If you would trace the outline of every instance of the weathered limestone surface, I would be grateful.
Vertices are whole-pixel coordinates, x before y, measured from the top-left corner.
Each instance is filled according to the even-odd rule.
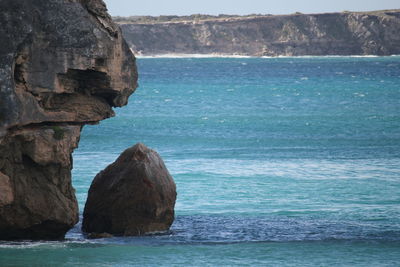
[[[372,12],[351,12],[316,14],[305,14],[252,16],[211,17],[199,20],[195,15],[190,18],[182,18],[171,16],[172,21],[158,22],[163,18],[155,17],[131,18],[138,21],[129,21],[129,18],[118,18],[125,38],[135,53],[146,55],[169,54],[213,54],[261,56],[290,56],[313,55],[385,55],[400,54],[400,10],[387,10]]]
[[[125,105],[130,95],[137,86],[137,76],[135,59],[122,37],[120,30],[112,21],[102,0],[0,0],[0,34],[2,38],[0,46],[0,239],[60,239],[78,220],[78,207],[71,181],[72,158],[71,154],[78,144],[82,125],[90,123],[94,123],[114,115],[112,107]]]
[[[106,233],[114,235],[142,235],[151,232],[164,231],[169,229],[174,219],[174,207],[176,199],[176,187],[174,182],[158,153],[139,143],[123,152],[117,160],[96,176],[91,185],[84,211],[83,218],[82,228],[84,232],[89,233],[91,237],[103,237]]]

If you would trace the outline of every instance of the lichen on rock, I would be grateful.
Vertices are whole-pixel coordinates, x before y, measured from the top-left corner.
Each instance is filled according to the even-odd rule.
[[[72,153],[78,144],[81,128],[86,124],[92,124],[114,115],[112,108],[125,105],[137,86],[137,75],[135,59],[123,38],[119,29],[112,21],[102,0],[1,0],[0,7],[2,14],[0,18],[2,42],[0,46],[0,239],[56,239],[63,238],[66,232],[78,222],[78,207],[74,190],[71,183]]]

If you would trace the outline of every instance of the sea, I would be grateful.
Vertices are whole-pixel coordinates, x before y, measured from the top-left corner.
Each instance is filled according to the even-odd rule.
[[[140,142],[157,151],[161,155],[177,186],[176,217],[170,231],[139,237],[116,237],[105,239],[86,239],[80,229],[80,223],[67,234],[65,241],[40,241],[0,242],[0,266],[242,266],[400,266],[400,56],[376,57],[336,57],[231,58],[218,57],[154,58],[137,58],[140,88],[130,97],[128,106],[116,109],[116,116],[99,124],[84,127],[79,146],[73,154],[73,182],[82,215],[90,183],[96,174],[114,161],[126,148]]]

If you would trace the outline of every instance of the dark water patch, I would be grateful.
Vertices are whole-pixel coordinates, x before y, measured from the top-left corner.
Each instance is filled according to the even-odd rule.
[[[292,218],[262,217],[220,216],[179,216],[171,229],[172,233],[168,238],[164,236],[158,239],[165,240],[169,238],[175,242],[203,243],[204,242],[222,243],[229,242],[266,242],[273,241],[277,242],[298,241],[348,240],[375,240],[400,241],[400,226],[391,226],[381,227],[381,225],[370,223],[361,223],[357,221],[351,221],[345,222],[316,219],[309,217]]]
[[[176,220],[169,231],[138,237],[117,237],[91,240],[87,240],[81,232],[79,224],[67,234],[67,242],[72,242],[73,246],[85,246],[85,244],[81,244],[77,241],[95,245],[101,244],[154,246],[163,245],[210,245],[243,243],[280,242],[344,241],[358,242],[358,241],[381,242],[400,242],[400,225],[388,222],[374,221],[369,222],[351,221],[329,220],[318,219],[308,216],[291,218],[283,216],[265,216],[261,217],[257,216],[219,215],[196,215],[192,216],[177,216]]]
[[[281,216],[267,216],[261,217],[257,216],[217,215],[196,215],[192,216],[178,216],[169,231],[137,237],[118,237],[98,239],[88,239],[82,234],[79,223],[68,233],[65,241],[24,241],[16,242],[0,241],[0,249],[36,249],[47,248],[58,249],[69,248],[73,249],[84,248],[99,248],[110,245],[121,246],[152,246],[199,245],[220,245],[257,243],[318,242],[368,242],[377,243],[400,244],[400,225],[396,224],[377,222],[342,221],[317,219],[310,217],[297,217],[293,218]]]

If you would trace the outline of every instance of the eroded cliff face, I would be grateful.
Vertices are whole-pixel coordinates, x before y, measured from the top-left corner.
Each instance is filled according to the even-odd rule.
[[[135,60],[119,29],[112,21],[102,0],[0,0],[0,9],[2,13],[0,18],[2,42],[0,46],[0,239],[54,239],[63,238],[66,232],[78,222],[78,207],[71,181],[72,158],[71,154],[78,144],[82,125],[94,123],[114,115],[112,108],[125,105],[130,95],[137,86],[137,76]]]
[[[329,13],[307,15],[299,14],[280,16],[255,16],[199,20],[189,20],[174,22],[145,22],[135,23],[119,18],[123,33],[130,46],[136,53],[144,55],[171,54],[215,54],[263,56],[337,55],[385,55],[400,54],[400,11],[395,9],[390,11]]]

